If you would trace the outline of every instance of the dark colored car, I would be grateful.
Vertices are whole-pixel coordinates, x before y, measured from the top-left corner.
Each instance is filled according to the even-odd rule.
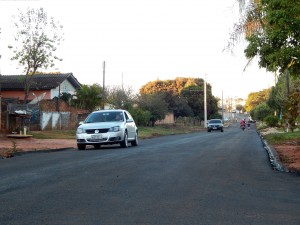
[[[207,127],[207,131],[210,132],[213,130],[221,130],[219,131],[223,132],[223,127],[224,127],[221,119],[211,119],[208,123]]]

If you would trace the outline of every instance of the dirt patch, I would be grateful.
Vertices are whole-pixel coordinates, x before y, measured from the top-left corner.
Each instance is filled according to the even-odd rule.
[[[39,151],[54,149],[75,148],[77,148],[76,140],[72,139],[36,139],[31,137],[27,138],[13,138],[1,137],[0,140],[0,155],[3,157],[9,157],[13,155],[13,153],[18,152]],[[10,153],[12,154],[7,154]]]
[[[286,142],[286,143],[279,145],[272,145],[278,154],[280,160],[283,165],[288,169],[293,172],[297,172],[300,173],[300,145],[296,142]]]

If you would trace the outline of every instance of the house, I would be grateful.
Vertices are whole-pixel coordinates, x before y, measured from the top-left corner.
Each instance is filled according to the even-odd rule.
[[[0,104],[1,108],[0,113],[0,131],[3,127],[8,130],[15,130],[15,127],[20,125],[24,126],[28,124],[37,123],[41,123],[44,117],[40,112],[40,110],[55,111],[63,111],[67,108],[62,107],[63,102],[57,100],[61,93],[68,93],[72,95],[76,94],[76,91],[81,88],[81,84],[77,80],[72,73],[67,73],[63,74],[37,74],[33,76],[28,97],[28,104],[23,104],[22,102],[25,96],[24,86],[25,75],[0,75]],[[54,127],[58,123],[54,123],[52,117],[57,117],[57,115],[51,115],[51,119],[48,112],[47,117],[47,123],[52,123]],[[43,107],[39,107],[42,100],[47,105]],[[67,120],[67,125],[71,124],[69,116]],[[63,117],[58,112],[59,118]],[[21,118],[21,122],[17,121]],[[61,123],[61,118],[59,122]]]
[[[33,76],[29,94],[28,100],[39,99],[44,98],[42,99],[47,100],[52,99],[59,96],[60,94],[65,92],[74,95],[77,89],[81,88],[81,85],[73,75],[72,73],[65,73],[63,74],[37,74]],[[2,75],[0,78],[1,89],[1,93],[2,98],[13,98],[21,100],[24,100],[25,93],[24,90],[24,85],[25,75]]]

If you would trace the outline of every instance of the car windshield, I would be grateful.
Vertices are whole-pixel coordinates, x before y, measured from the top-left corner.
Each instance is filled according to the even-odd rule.
[[[104,122],[110,122],[123,121],[123,119],[122,112],[114,111],[110,112],[98,112],[90,114],[85,121],[85,123],[89,123]]]
[[[210,120],[209,123],[221,123],[221,120]]]

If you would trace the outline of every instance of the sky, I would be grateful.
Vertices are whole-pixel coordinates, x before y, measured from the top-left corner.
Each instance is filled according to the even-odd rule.
[[[233,53],[224,50],[228,42],[229,36],[234,24],[240,18],[237,0],[208,1],[200,0],[59,0],[0,0],[0,52],[1,58],[0,65],[1,75],[21,74],[22,70],[15,61],[11,61],[12,52],[8,49],[8,45],[13,43],[12,16],[17,14],[17,9],[25,10],[29,8],[43,7],[45,11],[63,26],[64,41],[58,48],[57,55],[62,58],[63,62],[57,62],[50,72],[72,73],[81,84],[103,84],[103,64],[105,60],[105,86],[123,86],[136,92],[148,82],[158,80],[173,80],[177,77],[183,77],[204,78],[212,87],[213,95],[218,97],[247,98],[249,93],[259,91],[274,85],[274,75],[258,67],[256,59],[243,71],[248,61],[242,52],[246,45],[243,40],[233,49]]]

